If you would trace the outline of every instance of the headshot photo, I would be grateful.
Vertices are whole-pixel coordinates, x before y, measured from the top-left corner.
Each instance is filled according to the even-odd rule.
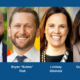
[[[40,22],[40,61],[43,62],[73,62],[73,53],[72,49],[73,51],[72,46],[72,27],[73,27],[72,23],[72,19],[70,14],[67,9],[67,8],[61,7],[51,7],[46,10],[45,8],[46,11],[43,15]],[[72,8],[68,8],[69,9],[70,12],[71,10],[71,14],[73,14],[73,10]],[[39,9],[42,10],[42,9],[43,8]]]
[[[0,62],[7,62],[7,8],[5,7],[0,7]]]
[[[73,10],[74,17],[74,21],[73,25],[74,29],[73,31],[74,35],[73,38],[74,38],[73,51],[73,61],[76,62],[80,62],[80,7],[74,7]]]
[[[38,50],[37,49],[34,45],[36,37],[37,38],[39,38],[40,34],[39,23],[39,17],[37,12],[33,9],[26,7],[17,7],[13,9],[13,12],[11,8],[7,8],[8,11],[7,12],[9,13],[11,9],[12,12],[9,18],[8,23],[9,23],[8,28],[8,37],[11,37],[7,40],[11,41],[14,46],[13,49],[14,47],[14,52],[13,52],[9,55],[7,57],[7,62],[40,62],[40,51]],[[10,47],[9,43],[8,46]]]

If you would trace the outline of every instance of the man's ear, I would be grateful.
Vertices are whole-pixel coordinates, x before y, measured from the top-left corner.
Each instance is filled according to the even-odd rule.
[[[40,28],[38,28],[36,32],[36,37],[38,38],[40,35]]]
[[[12,28],[8,27],[8,36],[11,37],[10,31],[12,30],[10,29]]]
[[[4,33],[5,26],[4,25],[2,30],[3,30]]]

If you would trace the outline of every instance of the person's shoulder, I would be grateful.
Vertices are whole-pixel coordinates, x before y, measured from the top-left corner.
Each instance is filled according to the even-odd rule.
[[[74,50],[76,48],[76,44],[74,44],[73,47]]]
[[[35,51],[36,49],[36,55],[40,55],[40,50],[39,52],[36,48]]]
[[[6,44],[2,42],[3,46],[7,47],[7,45]]]
[[[12,62],[12,61],[14,54],[13,52],[11,55],[7,56],[7,62]]]
[[[80,47],[80,41],[78,42],[73,45],[73,49],[77,47]]]
[[[40,50],[39,52],[36,48],[36,51],[39,55],[40,52]]]
[[[40,54],[40,50],[39,52],[34,46],[34,52],[38,54]]]
[[[35,47],[35,62],[40,62],[40,51],[38,51]]]

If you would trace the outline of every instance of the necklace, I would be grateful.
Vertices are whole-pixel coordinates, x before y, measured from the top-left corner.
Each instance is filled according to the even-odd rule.
[[[68,58],[69,53],[70,52],[66,51],[60,62],[66,62],[66,61]],[[45,62],[46,62],[45,53],[45,49],[42,53],[42,60],[40,61]]]

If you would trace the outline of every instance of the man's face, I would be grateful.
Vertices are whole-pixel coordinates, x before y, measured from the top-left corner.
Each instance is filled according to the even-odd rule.
[[[11,25],[12,26],[8,27],[8,31],[9,35],[10,36],[12,41],[16,48],[17,47],[19,49],[24,49],[29,47],[33,45],[34,45],[35,38],[37,33],[36,32],[37,28],[36,30],[35,18],[33,14],[31,13],[22,12],[20,13],[16,12],[13,16],[12,23],[11,21]]]
[[[4,36],[4,30],[3,21],[3,17],[1,11],[0,13],[0,42],[1,42]]]

